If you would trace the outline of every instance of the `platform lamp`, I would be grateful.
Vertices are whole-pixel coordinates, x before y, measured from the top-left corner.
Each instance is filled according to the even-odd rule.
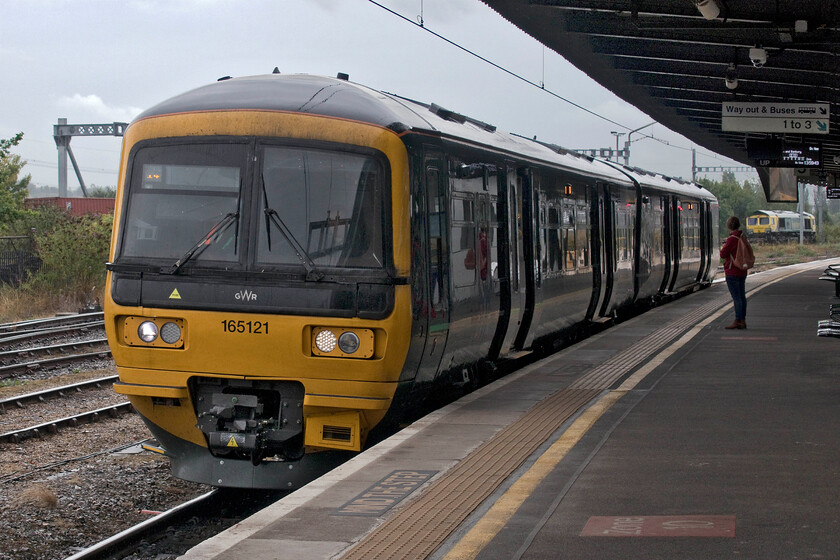
[[[720,13],[720,7],[716,0],[695,0],[695,4],[702,17],[708,20],[716,19]]]

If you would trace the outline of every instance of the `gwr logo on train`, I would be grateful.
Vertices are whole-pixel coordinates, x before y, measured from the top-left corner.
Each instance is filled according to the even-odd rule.
[[[257,301],[257,293],[249,290],[241,290],[234,295],[236,300],[253,301]]]

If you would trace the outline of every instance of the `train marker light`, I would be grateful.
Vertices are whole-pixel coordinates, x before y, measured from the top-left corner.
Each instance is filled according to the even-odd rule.
[[[160,330],[160,336],[163,341],[168,344],[174,344],[180,340],[181,336],[181,328],[175,323],[170,321],[163,324]]]
[[[151,343],[155,341],[158,336],[158,329],[157,325],[153,322],[149,321],[144,321],[139,325],[137,333],[139,338],[143,341],[147,343]]]

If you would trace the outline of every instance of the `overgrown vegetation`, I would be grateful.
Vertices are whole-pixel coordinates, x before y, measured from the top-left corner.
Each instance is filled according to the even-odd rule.
[[[7,224],[19,218],[23,211],[23,202],[25,198],[30,180],[30,175],[20,178],[20,172],[25,164],[19,156],[11,153],[11,148],[18,145],[24,136],[22,132],[9,139],[0,139],[0,231],[3,227],[2,224]]]
[[[41,262],[41,268],[30,274],[18,285],[0,284],[0,323],[53,314],[58,311],[76,311],[80,308],[100,302],[106,274],[104,265],[107,259],[113,218],[110,214],[74,217],[54,207],[44,206],[36,210],[25,210],[24,203],[30,176],[20,177],[24,162],[16,155],[11,154],[11,148],[19,143],[23,135],[19,134],[12,138],[0,141],[0,236],[30,236],[33,248]]]

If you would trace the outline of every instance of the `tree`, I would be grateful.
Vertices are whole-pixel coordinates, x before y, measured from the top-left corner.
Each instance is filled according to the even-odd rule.
[[[717,197],[720,208],[721,223],[721,233],[729,233],[724,231],[726,219],[730,216],[738,216],[743,221],[757,210],[767,208],[767,203],[758,185],[749,181],[739,184],[733,172],[725,171],[720,182],[702,178],[698,180],[699,184],[711,192]]]
[[[9,139],[0,139],[0,229],[25,214],[24,202],[31,177],[30,175],[20,178],[20,172],[25,164],[19,156],[11,153],[11,148],[18,145],[24,136],[22,132]]]

